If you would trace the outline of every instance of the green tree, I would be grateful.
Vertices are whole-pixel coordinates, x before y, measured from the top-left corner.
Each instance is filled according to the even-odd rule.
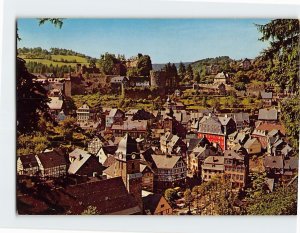
[[[277,20],[272,20],[268,23],[264,25],[257,25],[258,30],[262,33],[260,40],[270,42],[270,46],[262,52],[261,58],[269,63],[268,68],[264,70],[270,78],[276,82],[282,89],[286,88],[292,93],[296,92],[299,93],[299,41],[300,29],[299,19],[275,19]]]
[[[106,53],[100,56],[99,65],[101,69],[104,73],[109,75],[113,74],[113,70],[115,62],[116,59],[114,54],[111,54],[107,52]]]
[[[297,186],[292,185],[288,187],[281,187],[271,193],[265,194],[253,199],[247,207],[247,214],[252,215],[297,215]]]
[[[186,72],[186,76],[185,76],[187,80],[188,81],[192,81],[194,78],[194,74],[192,66],[189,64],[187,67]]]
[[[145,55],[139,54],[138,57],[139,57],[138,59],[137,66],[139,73],[140,76],[149,76],[150,74],[150,70],[152,70],[152,64],[151,59],[149,55]]]
[[[247,90],[246,89],[246,87],[244,82],[237,82],[234,84],[234,88],[239,91]]]
[[[193,202],[194,198],[190,189],[186,189],[184,193],[184,197],[185,203],[188,207],[189,208],[189,212],[191,212],[191,206]]]
[[[16,62],[16,83],[17,105],[17,131],[22,133],[26,133],[31,132],[37,129],[37,126],[40,115],[43,114],[47,115],[48,106],[47,103],[49,102],[46,90],[42,87],[40,83],[32,81],[33,75],[28,72],[25,66],[25,61],[17,57]]]
[[[176,190],[175,190],[171,188],[167,189],[166,189],[164,193],[164,196],[168,202],[169,203],[173,206],[175,205],[175,200],[177,196],[177,194]]]
[[[24,134],[18,135],[17,140],[17,153],[18,155],[22,155],[32,153],[39,153],[43,151],[49,147],[50,145],[49,141],[45,135],[40,132],[33,132],[35,133],[28,134]]]
[[[221,110],[220,109],[220,103],[218,99],[215,98],[211,100],[211,107],[212,107],[217,111]]]
[[[180,61],[178,68],[178,76],[180,81],[182,81],[185,77],[186,73],[186,69],[184,64],[181,62]]]
[[[286,133],[289,139],[289,140],[294,148],[298,148],[299,144],[299,136],[300,130],[299,132],[300,118],[300,110],[299,99],[296,95],[295,97],[285,99],[285,100],[281,102],[281,121],[283,122],[286,129]]]
[[[198,83],[200,82],[200,75],[198,71],[196,71],[194,77],[194,81]]]

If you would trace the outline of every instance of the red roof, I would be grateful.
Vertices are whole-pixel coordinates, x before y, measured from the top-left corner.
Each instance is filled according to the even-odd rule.
[[[279,130],[282,134],[286,134],[284,133],[286,132],[284,126],[280,124],[279,124],[263,123],[261,124],[255,129],[259,130],[266,131],[270,132],[271,130],[275,129]]]

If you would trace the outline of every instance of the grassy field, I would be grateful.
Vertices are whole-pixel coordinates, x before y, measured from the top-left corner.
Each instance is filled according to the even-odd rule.
[[[24,54],[20,54],[22,55],[18,55],[22,58],[27,62],[32,61],[32,62],[36,62],[44,64],[48,66],[50,66],[51,63],[53,67],[54,66],[60,66],[58,67],[65,65],[73,67],[75,67],[77,63],[88,65],[88,62],[86,58],[72,55],[51,55],[52,60],[37,58],[26,58],[26,55]],[[69,62],[67,62],[61,61],[61,59],[62,59]],[[75,60],[76,60],[76,62],[72,62]]]

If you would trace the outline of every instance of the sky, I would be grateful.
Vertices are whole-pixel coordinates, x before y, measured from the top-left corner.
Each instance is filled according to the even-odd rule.
[[[37,19],[17,19],[18,27],[18,32],[21,39],[18,43],[18,47],[41,47],[46,50],[55,47],[69,49],[97,58],[106,52],[117,54],[123,54],[128,58],[139,53],[150,55],[152,63],[183,62],[190,62],[205,58],[221,56],[229,56],[234,59],[253,58],[257,56],[268,44],[257,39],[261,36],[254,24],[264,24],[270,21],[269,19],[65,19],[62,28],[60,29],[49,23],[39,26]]]

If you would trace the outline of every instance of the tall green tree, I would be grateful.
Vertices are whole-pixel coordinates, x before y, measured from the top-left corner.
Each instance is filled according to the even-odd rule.
[[[115,62],[116,59],[114,54],[111,54],[107,52],[104,54],[103,54],[100,56],[99,65],[101,69],[104,73],[109,75],[112,74],[113,74],[113,70]]]
[[[152,64],[151,59],[149,55],[145,55],[139,54],[138,57],[139,57],[138,61],[137,66],[139,73],[140,76],[149,76],[150,74],[150,70],[152,70]]]
[[[179,80],[182,81],[185,77],[186,73],[186,69],[184,64],[181,62],[180,61],[178,68],[178,72]]]
[[[40,83],[33,81],[33,75],[28,72],[23,59],[17,57],[16,62],[16,77],[17,111],[17,128],[18,132],[23,133],[30,133],[37,129],[39,118],[41,114],[47,114],[48,107],[47,103],[49,102],[46,90],[42,87]]]
[[[262,33],[260,40],[269,42],[270,46],[262,52],[262,58],[270,63],[266,71],[270,78],[280,85],[281,89],[287,88],[291,93],[299,93],[299,47],[300,25],[298,19],[275,19],[264,25],[257,25],[258,30]]]
[[[190,64],[187,66],[186,73],[186,78],[188,81],[192,81],[194,78],[194,74],[192,66]]]
[[[198,83],[200,82],[200,75],[198,71],[196,71],[194,77],[194,81]]]
[[[300,132],[299,128],[300,122],[300,108],[299,99],[296,95],[296,97],[288,98],[281,102],[281,120],[284,124],[286,129],[286,133],[293,147],[297,149],[299,145],[299,136]]]

